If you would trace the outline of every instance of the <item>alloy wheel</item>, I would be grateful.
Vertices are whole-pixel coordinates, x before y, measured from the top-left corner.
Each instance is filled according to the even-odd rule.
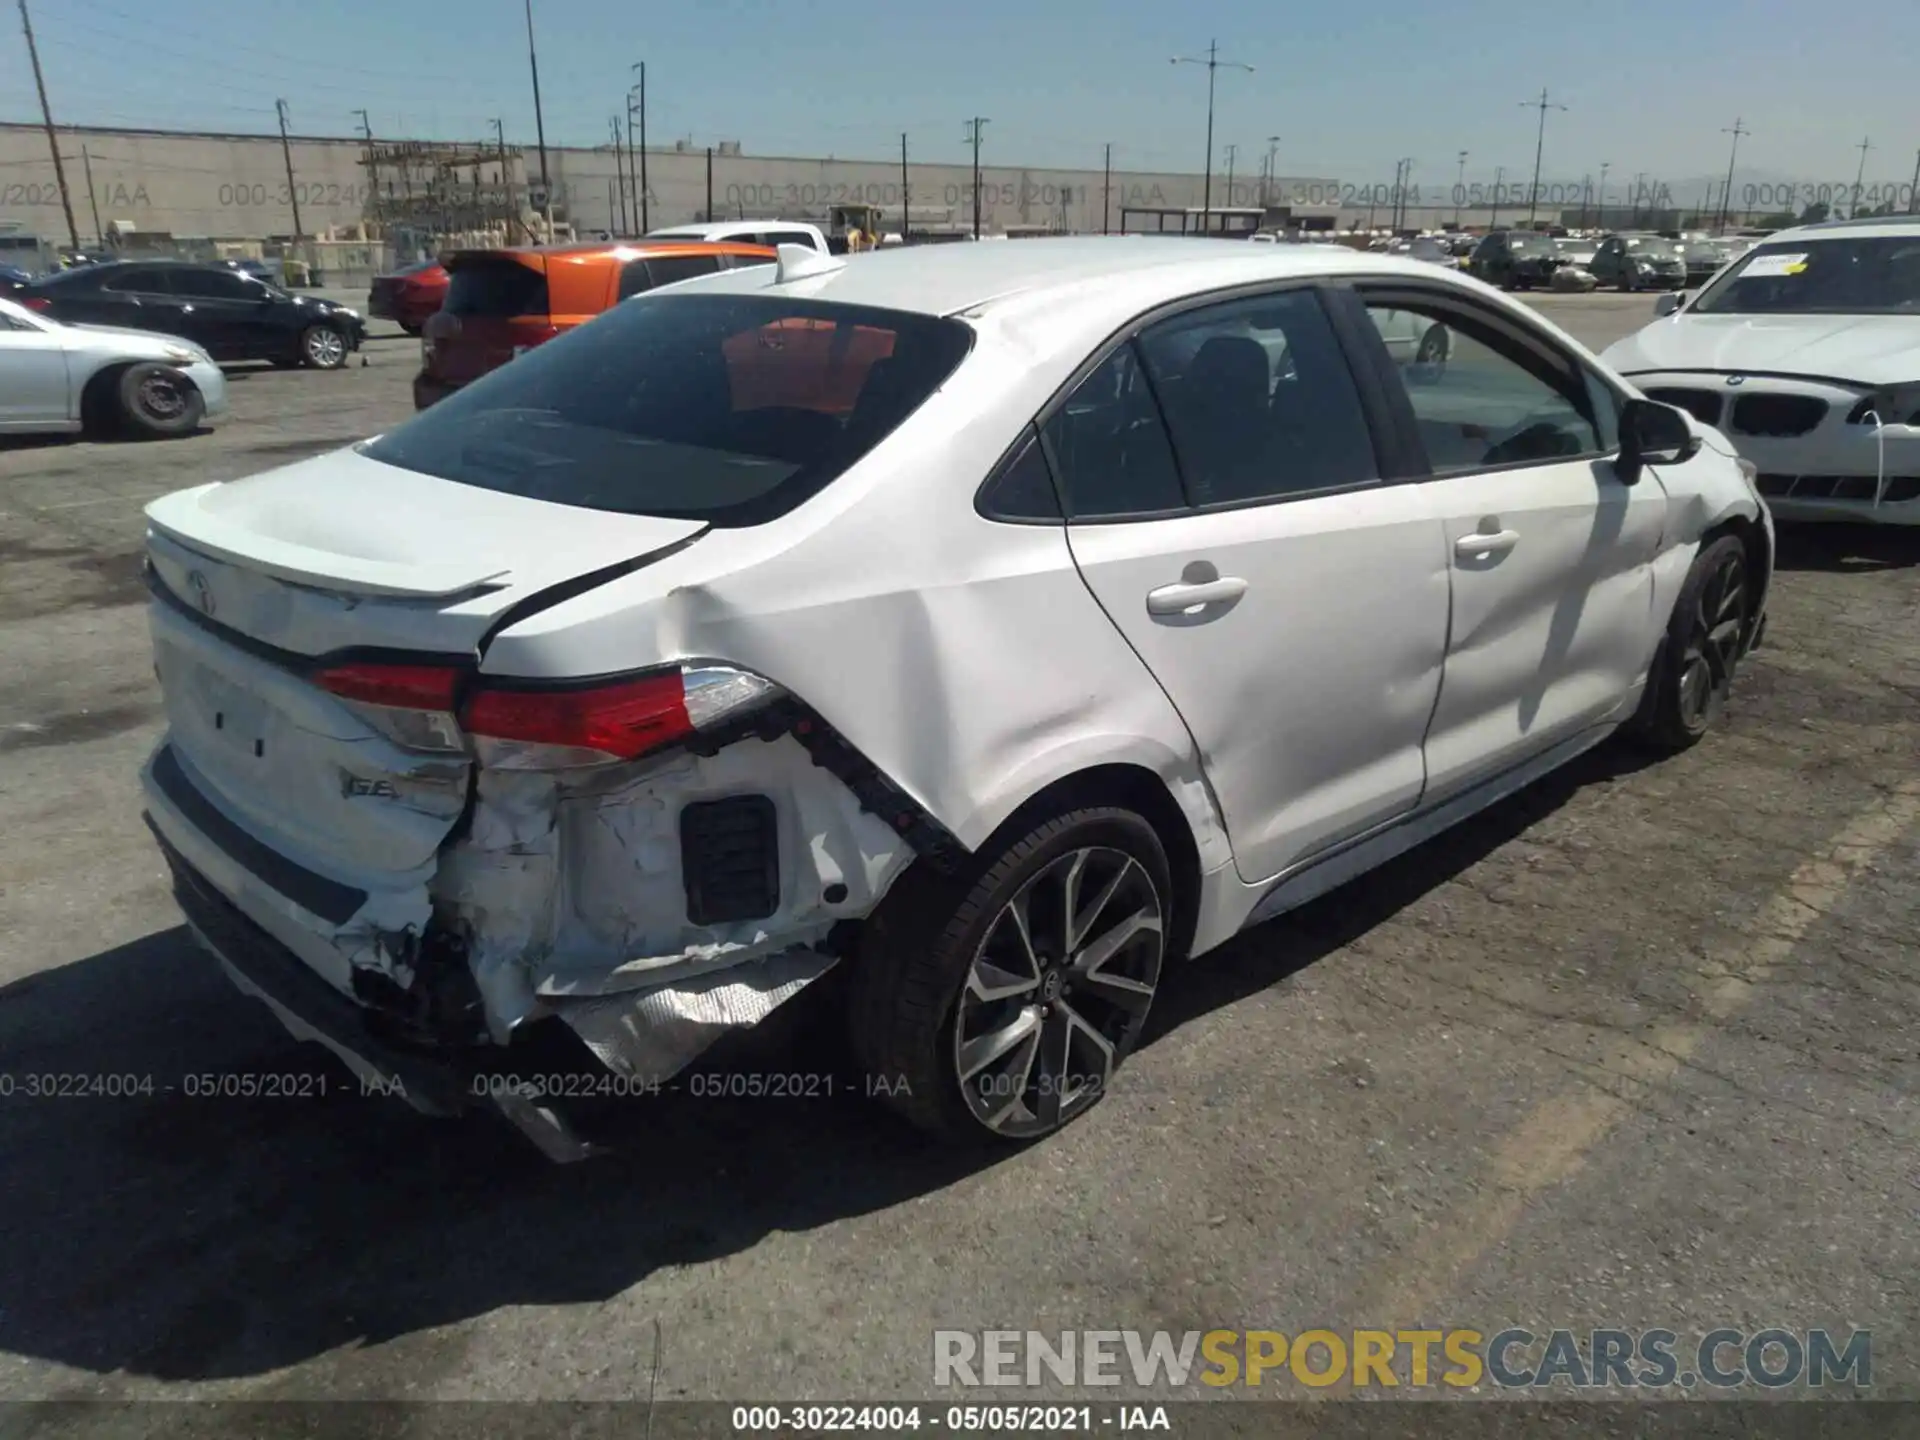
[[[1143,865],[1117,847],[1092,846],[1064,854],[1030,877],[989,925],[969,967],[955,1010],[953,1033],[955,1071],[970,1113],[987,1129],[1012,1139],[1033,1138],[1056,1130],[1096,1103],[1110,1082],[1114,1068],[1137,1038],[1156,990],[1165,950],[1162,898]]]
[[[345,338],[336,330],[323,326],[316,326],[307,333],[306,352],[310,360],[319,368],[333,368],[344,361],[346,350]]]
[[[1681,661],[1678,690],[1680,718],[1689,731],[1698,733],[1715,721],[1729,694],[1747,625],[1748,603],[1744,558],[1738,548],[1728,547],[1702,584],[1688,630]]]

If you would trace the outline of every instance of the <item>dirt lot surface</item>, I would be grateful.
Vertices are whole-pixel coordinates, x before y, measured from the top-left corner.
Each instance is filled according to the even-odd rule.
[[[437,1125],[370,1098],[228,985],[183,931],[137,805],[135,771],[161,727],[137,575],[141,505],[172,487],[259,470],[363,436],[405,418],[416,344],[388,330],[344,373],[236,372],[232,421],[210,435],[159,445],[12,442],[0,454],[0,1397],[867,1398],[931,1396],[934,1328],[1529,1327],[1871,1329],[1876,1391],[1913,1390],[1920,1310],[1920,535],[1841,529],[1787,533],[1767,646],[1750,661],[1722,729],[1688,754],[1654,765],[1614,745],[1303,913],[1247,934],[1167,988],[1150,1038],[1094,1117],[1041,1148],[984,1158],[941,1154],[859,1099],[637,1101],[628,1154],[552,1169],[502,1126]],[[842,1061],[803,1001],[757,1036],[741,1063],[816,1071]],[[1539,306],[1597,348],[1648,317],[1645,296],[1542,299]],[[28,1077],[144,1076],[151,1095],[29,1095]],[[328,1077],[326,1096],[255,1098],[219,1097],[226,1076]]]

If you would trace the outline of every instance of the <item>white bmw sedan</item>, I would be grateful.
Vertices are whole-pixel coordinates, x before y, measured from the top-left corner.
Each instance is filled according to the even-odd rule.
[[[366,1076],[436,1111],[495,1103],[557,1157],[582,1153],[565,1088],[526,1080],[524,1056],[560,1041],[583,1054],[582,1094],[643,1093],[840,963],[853,1042],[877,1094],[921,1124],[961,1137],[1038,1138],[1096,1104],[1178,963],[1403,851],[1626,728],[1657,747],[1689,746],[1712,724],[1761,629],[1774,549],[1768,513],[1724,439],[1634,389],[1530,310],[1437,266],[1332,248],[1112,238],[897,250],[845,261],[784,247],[778,262],[638,296],[373,441],[257,476],[171,494],[148,509],[152,633],[170,728],[144,772],[146,806],[191,924],[240,986]],[[1414,315],[1447,339],[1396,357],[1380,339]]]
[[[1603,357],[1654,398],[1686,409],[1702,421],[1723,428],[1758,471],[1758,486],[1780,518],[1920,524],[1920,217],[1894,217],[1818,224],[1774,234],[1723,270],[1694,297],[1662,296],[1657,321],[1610,347]]]
[[[150,439],[186,434],[227,411],[225,376],[202,348],[183,339],[149,332],[62,323],[11,300],[0,299],[0,434],[114,432]]]

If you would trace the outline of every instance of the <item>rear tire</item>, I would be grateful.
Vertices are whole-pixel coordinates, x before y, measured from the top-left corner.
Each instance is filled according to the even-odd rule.
[[[299,351],[301,362],[312,369],[335,370],[345,366],[350,347],[347,334],[332,325],[317,324],[307,328],[299,337]]]
[[[1083,808],[1035,824],[953,879],[909,871],[863,928],[850,979],[850,1027],[853,1050],[869,1074],[871,1092],[921,1128],[962,1143],[1020,1143],[1049,1136],[1092,1109],[1139,1037],[1162,973],[1174,899],[1166,854],[1152,826],[1132,810]]]
[[[1638,711],[1627,726],[1630,733],[1647,747],[1670,753],[1690,748],[1705,735],[1722,713],[1750,635],[1752,597],[1745,546],[1737,535],[1723,535],[1697,555],[1679,594]]]
[[[192,433],[199,425],[205,414],[205,399],[190,377],[174,367],[157,363],[138,363],[125,369],[114,382],[112,416],[118,431],[137,438],[169,438]]]

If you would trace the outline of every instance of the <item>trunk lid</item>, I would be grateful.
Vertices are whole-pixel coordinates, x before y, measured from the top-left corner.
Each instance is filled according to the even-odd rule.
[[[157,593],[149,614],[172,748],[193,788],[222,815],[298,866],[377,895],[423,892],[437,849],[465,809],[472,766],[452,717],[409,715],[341,698],[317,681],[321,669],[364,657],[453,666],[474,665],[491,630],[515,613],[537,608],[545,592],[567,593],[691,541],[706,528],[702,522],[593,512],[474,487],[392,467],[347,449],[243,480],[175,493],[149,506],[148,554]]]

